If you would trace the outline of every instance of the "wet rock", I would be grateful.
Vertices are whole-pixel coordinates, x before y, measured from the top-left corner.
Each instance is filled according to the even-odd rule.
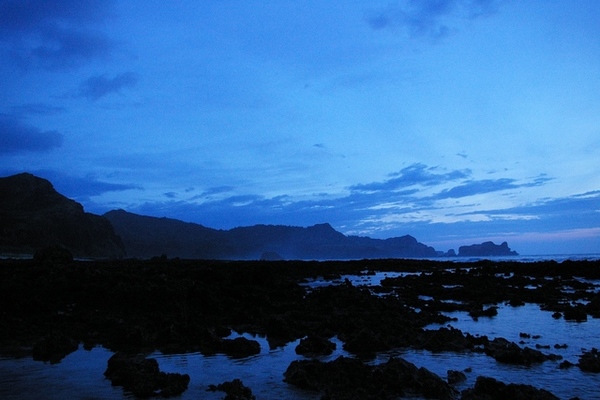
[[[484,351],[486,354],[494,358],[499,362],[520,365],[530,365],[536,363],[541,363],[550,359],[559,359],[561,356],[551,355],[546,355],[540,351],[529,348],[530,347],[521,348],[515,343],[502,338],[495,338],[485,346]]]
[[[462,392],[462,400],[504,400],[508,399],[515,400],[560,400],[547,390],[535,388],[534,386],[522,384],[506,384],[493,378],[479,376],[476,381],[474,388],[466,390]]]
[[[373,399],[394,398],[400,396],[423,396],[427,398],[446,399],[453,399],[457,392],[447,383],[437,375],[424,368],[419,368],[403,359],[399,358],[391,358],[386,363],[374,366],[365,364],[357,359],[340,357],[335,360],[327,363],[316,360],[304,360],[292,362],[284,374],[286,382],[298,387],[324,393],[324,398],[335,399]]]
[[[447,380],[450,385],[454,385],[463,382],[467,379],[466,375],[463,372],[454,370],[448,370],[447,373]]]
[[[460,330],[450,326],[447,328],[443,327],[436,330],[424,330],[420,336],[421,344],[416,346],[434,352],[447,351],[456,351],[461,352],[473,348],[472,342]]]
[[[491,306],[486,309],[484,309],[482,304],[479,304],[475,306],[469,311],[469,315],[475,320],[476,320],[480,317],[493,317],[497,315],[498,314],[496,306]]]
[[[243,385],[242,381],[239,379],[235,379],[232,381],[228,381],[221,384],[215,385],[210,385],[208,391],[222,391],[226,393],[224,400],[255,400],[255,397],[252,393],[251,389]]]
[[[578,363],[579,368],[583,371],[589,372],[600,373],[600,352],[595,348],[588,352],[584,352],[580,357],[579,364]]]
[[[113,386],[122,386],[124,390],[132,392],[134,396],[142,398],[155,397],[166,397],[177,396],[186,391],[190,380],[189,374],[167,373],[159,371],[158,362],[154,359],[145,357],[141,355],[129,355],[117,352],[108,361],[108,365],[104,375],[111,380]]]
[[[78,342],[73,339],[68,337],[61,333],[53,333],[44,337],[33,345],[33,360],[49,362],[53,364],[60,362],[65,357],[78,349]]]
[[[241,358],[248,357],[254,355],[259,354],[261,350],[260,345],[256,340],[251,340],[244,337],[239,337],[234,339],[225,339],[221,341],[219,347],[222,352],[234,358]]]
[[[355,334],[347,338],[343,346],[344,349],[355,354],[365,356],[374,356],[376,352],[387,350],[390,346],[382,336],[382,335],[367,328],[363,328]]]
[[[587,321],[587,313],[585,307],[582,305],[575,306],[567,306],[564,311],[564,319],[578,322],[582,322]]]
[[[565,369],[570,368],[576,365],[572,363],[567,360],[565,360],[559,364],[559,369]]]
[[[336,348],[336,344],[325,338],[318,336],[310,335],[305,338],[301,339],[298,345],[295,350],[296,354],[307,356],[329,355],[333,353]]]

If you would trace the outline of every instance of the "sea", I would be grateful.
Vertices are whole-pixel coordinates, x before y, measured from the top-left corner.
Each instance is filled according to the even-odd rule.
[[[474,320],[465,312],[444,313],[457,320],[441,325],[430,325],[427,330],[449,325],[474,335],[487,335],[490,339],[501,337],[524,346],[541,348],[543,352],[561,355],[563,359],[530,366],[519,366],[499,363],[482,353],[431,352],[422,350],[400,349],[379,355],[369,363],[384,363],[391,357],[401,357],[419,367],[424,367],[444,378],[449,370],[465,371],[467,379],[456,388],[462,390],[473,386],[478,376],[492,377],[506,383],[523,383],[547,390],[562,399],[578,398],[582,400],[600,399],[600,374],[584,372],[577,367],[559,369],[559,363],[566,360],[576,365],[583,351],[600,348],[600,319],[589,318],[585,323],[552,318],[552,312],[541,310],[538,304],[527,304],[520,307],[499,306],[497,317]],[[223,399],[226,393],[209,391],[209,386],[238,379],[251,389],[256,399],[320,399],[320,394],[296,388],[283,381],[283,374],[291,362],[303,358],[294,352],[299,340],[271,350],[265,338],[242,332],[233,332],[231,338],[241,336],[258,341],[261,346],[261,354],[241,359],[235,359],[222,355],[205,356],[199,353],[167,354],[156,352],[146,355],[157,360],[161,371],[184,373],[191,377],[188,389],[178,399]],[[103,375],[112,352],[101,346],[86,350],[83,346],[56,364],[34,361],[31,357],[19,358],[0,357],[0,399],[80,399],[89,400],[134,398],[119,387],[113,386]],[[520,256],[491,258],[500,261],[531,262],[553,260],[560,262],[567,260],[600,260],[600,254],[566,255]],[[336,281],[315,280],[306,284],[315,287],[339,283],[348,277],[354,285],[377,285],[385,276],[394,276],[392,272],[381,272],[373,275],[344,276]],[[343,343],[334,337],[337,347],[333,355],[321,357],[321,361],[331,361],[340,356],[352,357],[342,349]],[[464,262],[480,260],[460,258],[434,259]],[[592,281],[600,293],[600,281]],[[523,338],[521,333],[526,333],[531,337]]]

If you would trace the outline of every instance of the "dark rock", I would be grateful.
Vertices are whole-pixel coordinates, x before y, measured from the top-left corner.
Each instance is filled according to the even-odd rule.
[[[425,349],[433,352],[450,351],[460,352],[474,348],[473,347],[473,343],[460,330],[450,326],[447,328],[443,327],[436,330],[424,330],[419,338],[421,342],[417,347]]]
[[[466,375],[463,372],[454,370],[448,370],[447,373],[447,380],[450,385],[454,385],[463,382],[467,379]]]
[[[374,356],[376,352],[385,350],[389,348],[389,345],[383,336],[368,328],[364,328],[347,338],[343,346],[344,349],[352,353],[364,356]]]
[[[176,373],[166,373],[159,371],[158,362],[154,359],[145,357],[141,355],[128,355],[117,352],[108,361],[108,365],[104,375],[111,380],[113,386],[122,386],[124,390],[132,392],[136,397],[145,398],[158,396],[163,397],[168,397],[177,396],[186,391],[190,380],[189,375]]]
[[[530,365],[536,363],[541,363],[547,360],[556,359],[561,356],[546,355],[539,351],[526,347],[522,349],[515,343],[502,338],[496,338],[485,345],[484,352],[498,361],[504,363],[520,365]]]
[[[221,384],[215,385],[210,385],[208,390],[213,391],[222,391],[226,393],[226,395],[223,400],[255,400],[255,397],[252,393],[251,389],[243,385],[242,381],[239,379],[235,379],[232,381],[228,381]]]
[[[424,368],[418,368],[413,364],[399,358],[390,358],[386,363],[374,366],[366,365],[359,360],[339,356],[336,360],[326,363],[316,360],[304,360],[292,362],[284,374],[286,382],[298,387],[320,392],[326,394],[324,398],[339,399],[371,399],[394,398],[400,396],[423,396],[427,398],[446,399],[451,399],[455,397],[456,392],[451,386],[438,376]]]
[[[34,360],[49,362],[53,364],[60,362],[65,357],[69,354],[77,350],[79,346],[78,342],[60,333],[54,333],[46,336],[33,345],[32,355]]]
[[[46,247],[35,251],[33,258],[36,262],[63,263],[68,263],[73,261],[73,256],[71,252],[63,246],[57,244],[52,246]]]
[[[560,319],[562,316],[563,315],[559,312],[555,312],[552,314],[552,318],[556,319]]]
[[[595,348],[588,352],[584,352],[580,357],[578,365],[581,370],[588,372],[600,373],[600,352]]]
[[[515,400],[560,400],[551,393],[543,389],[534,388],[534,386],[522,384],[506,384],[493,378],[479,376],[476,381],[474,388],[466,390],[462,392],[462,400],[504,400],[508,399]]]
[[[587,313],[585,307],[582,305],[575,306],[567,306],[564,311],[564,319],[578,322],[582,322],[587,321]]]
[[[219,347],[222,352],[234,358],[241,358],[248,357],[254,355],[259,354],[261,350],[260,345],[256,340],[251,340],[244,337],[239,337],[234,339],[225,339],[221,342]]]
[[[313,335],[309,335],[301,340],[297,347],[295,349],[296,354],[307,356],[311,356],[328,355],[332,354],[336,348],[336,344],[325,338],[318,336]]]
[[[565,369],[570,368],[576,365],[572,363],[567,360],[564,361],[562,361],[559,365],[559,369]]]

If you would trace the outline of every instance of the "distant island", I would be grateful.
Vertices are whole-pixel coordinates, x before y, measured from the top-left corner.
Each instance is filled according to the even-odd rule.
[[[50,182],[28,173],[0,178],[0,252],[32,254],[38,249],[59,244],[77,257],[104,258],[120,258],[125,257],[148,258],[160,256],[194,259],[265,260],[308,259],[321,260],[330,259],[433,258],[441,256],[457,256],[453,249],[445,253],[419,242],[410,235],[385,239],[343,235],[327,223],[306,227],[274,225],[257,225],[226,230],[220,230],[174,219],[138,215],[124,210],[113,210],[101,216],[85,212],[82,205],[58,193]],[[460,246],[458,257],[517,256],[504,241],[500,246],[490,242],[468,246]]]

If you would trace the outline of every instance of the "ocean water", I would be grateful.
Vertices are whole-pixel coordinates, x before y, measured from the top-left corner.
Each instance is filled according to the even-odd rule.
[[[292,360],[303,359],[294,352],[299,341],[271,350],[265,338],[233,333],[232,338],[241,335],[258,341],[261,346],[261,354],[241,359],[233,359],[223,355],[206,356],[196,353],[166,355],[156,352],[147,355],[157,359],[161,371],[187,373],[191,379],[188,389],[179,399],[223,399],[225,393],[207,391],[209,386],[238,378],[251,389],[257,399],[320,399],[319,394],[298,389],[283,382],[283,374]],[[34,361],[30,358],[0,358],[0,399],[119,399],[132,398],[119,387],[114,387],[103,375],[112,352],[102,347],[86,350],[81,347],[57,364]],[[552,312],[542,311],[537,304],[527,304],[521,307],[499,306],[497,317],[474,320],[465,312],[446,313],[458,320],[442,325],[431,325],[426,329],[437,329],[441,326],[449,325],[474,335],[487,335],[490,339],[501,337],[527,347],[546,346],[539,351],[561,355],[564,359],[576,365],[582,352],[600,347],[600,319],[589,318],[587,322],[574,322],[552,318]],[[420,367],[424,367],[445,378],[448,370],[466,371],[467,380],[457,388],[461,390],[473,386],[478,375],[490,376],[506,383],[524,383],[548,390],[562,399],[569,399],[576,396],[583,400],[600,399],[600,374],[582,372],[578,367],[559,369],[560,361],[549,361],[528,367],[503,364],[481,353],[434,353],[427,351],[400,349],[380,355],[372,363],[386,362],[389,357],[400,356]],[[403,273],[380,272],[373,275],[344,276],[341,281],[347,278],[355,285],[376,285],[387,276],[397,276]],[[342,343],[333,337],[338,349],[330,356],[322,357],[322,361],[330,361],[342,355],[351,356],[342,349]],[[318,280],[308,283],[311,288],[340,282]],[[538,261],[546,258],[524,259],[520,257],[513,261]],[[538,339],[520,337],[520,333],[526,333]],[[598,255],[582,259],[600,259]],[[554,348],[558,345],[566,344],[567,348]],[[594,282],[599,290],[600,282]],[[563,259],[574,259],[572,255]]]

